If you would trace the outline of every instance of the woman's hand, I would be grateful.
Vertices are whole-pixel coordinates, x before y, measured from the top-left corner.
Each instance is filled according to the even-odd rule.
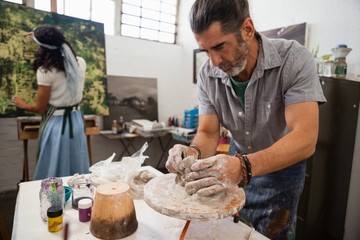
[[[14,105],[19,108],[24,109],[26,109],[27,104],[22,98],[15,96],[14,95],[11,99],[12,106],[13,105]]]

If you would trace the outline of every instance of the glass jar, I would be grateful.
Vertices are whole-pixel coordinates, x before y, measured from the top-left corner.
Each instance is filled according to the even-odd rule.
[[[338,57],[340,58],[335,58],[335,73],[336,77],[346,77],[347,71],[347,64],[345,58],[346,57]]]
[[[52,178],[47,178],[41,181],[41,186],[39,194],[40,204],[40,211],[41,217],[44,222],[47,222],[47,210],[51,207],[57,207],[64,208],[65,198],[65,194],[62,179],[60,178],[50,177]]]
[[[330,60],[326,60],[328,61],[324,61],[324,63],[322,71],[322,75],[326,77],[331,77],[335,75],[335,68],[334,61]]]
[[[91,179],[81,178],[74,181],[74,182],[72,194],[72,207],[77,210],[78,208],[78,202],[82,199],[93,199],[94,191],[94,187],[91,180],[89,180]]]

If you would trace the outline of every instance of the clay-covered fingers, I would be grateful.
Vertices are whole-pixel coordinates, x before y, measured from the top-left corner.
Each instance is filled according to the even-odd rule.
[[[176,179],[175,178],[176,183],[180,184],[181,186],[185,186],[186,180],[185,175],[191,172],[190,168],[192,164],[196,161],[196,157],[194,156],[189,156],[185,158],[184,158],[180,164],[179,163],[179,168]]]
[[[221,185],[221,184],[216,177],[209,177],[200,179],[194,181],[186,182],[185,187],[186,192],[191,195],[197,192],[201,189],[209,187],[215,185]]]
[[[182,162],[183,158],[186,157],[186,146],[180,144],[173,145],[175,146],[168,151],[169,155],[165,165],[168,171],[172,173],[176,173],[181,171],[179,167]]]
[[[215,195],[225,191],[225,187],[224,186],[220,184],[216,184],[209,187],[204,188],[197,191],[196,194],[202,197],[207,197]]]
[[[201,159],[197,161],[193,164],[191,166],[191,170],[196,172],[199,171],[207,169],[212,167],[216,165],[218,158],[217,156],[213,156],[205,159]]]
[[[180,164],[179,165],[179,169],[182,173],[186,174],[190,172],[191,170],[190,168],[195,161],[196,161],[196,157],[194,156],[189,156],[185,158],[184,158]]]
[[[208,177],[216,177],[218,173],[218,167],[216,164],[215,157],[211,157],[206,159],[196,160],[190,167],[190,172],[185,175],[187,181],[192,181],[203,178]]]

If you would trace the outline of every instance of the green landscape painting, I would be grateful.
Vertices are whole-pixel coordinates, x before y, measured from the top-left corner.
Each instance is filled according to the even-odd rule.
[[[45,24],[55,25],[61,29],[66,37],[71,43],[78,56],[83,57],[87,63],[86,77],[83,100],[81,104],[81,107],[85,114],[109,115],[109,108],[107,98],[107,82],[106,69],[104,25],[100,23],[66,16],[38,10],[21,5],[0,1],[0,106],[0,117],[13,117],[31,115],[31,113],[21,110],[10,104],[11,97],[14,95],[20,96],[29,102],[34,102],[36,98],[37,82],[35,73],[32,69],[32,64],[35,52],[39,46],[30,38],[26,36],[32,29]]]

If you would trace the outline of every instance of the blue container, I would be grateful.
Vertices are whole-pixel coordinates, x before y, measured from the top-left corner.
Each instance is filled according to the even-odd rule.
[[[197,128],[198,126],[198,110],[199,109],[195,108],[190,110],[185,110],[184,115],[184,122],[183,127],[186,128],[191,128],[189,129]]]

